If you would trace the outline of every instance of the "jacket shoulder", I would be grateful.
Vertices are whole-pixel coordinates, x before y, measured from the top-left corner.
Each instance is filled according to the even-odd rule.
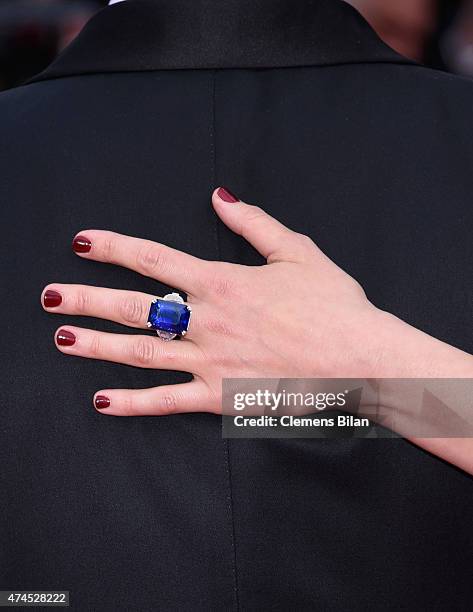
[[[473,78],[454,74],[416,64],[407,64],[403,65],[394,64],[389,66],[391,74],[396,77],[397,84],[400,89],[411,88],[413,92],[419,92],[423,89],[425,92],[466,97],[473,99]]]

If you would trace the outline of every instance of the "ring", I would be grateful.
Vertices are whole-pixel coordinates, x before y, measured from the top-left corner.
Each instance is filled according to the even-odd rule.
[[[191,308],[186,304],[181,296],[177,293],[166,294],[163,298],[157,298],[153,300],[151,304],[147,323],[147,327],[156,330],[158,337],[166,341],[174,339],[178,336],[181,337],[185,336],[188,331],[191,313]]]

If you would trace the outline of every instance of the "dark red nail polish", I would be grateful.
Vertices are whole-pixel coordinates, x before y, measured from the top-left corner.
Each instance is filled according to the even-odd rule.
[[[58,345],[63,346],[71,346],[75,344],[76,340],[76,338],[74,334],[66,330],[60,330],[57,334],[56,338],[57,342]]]
[[[238,198],[232,194],[229,190],[223,187],[220,187],[217,192],[217,194],[220,198],[226,202],[231,203],[235,203],[239,201],[239,198]]]
[[[43,302],[45,307],[48,308],[58,307],[62,303],[62,298],[61,294],[56,291],[52,290],[47,290],[44,295]]]
[[[74,238],[72,245],[74,252],[79,253],[86,253],[90,251],[92,246],[90,240],[84,236],[79,235]]]
[[[107,396],[98,395],[95,399],[95,405],[96,409],[100,410],[108,408],[110,405],[110,400]]]

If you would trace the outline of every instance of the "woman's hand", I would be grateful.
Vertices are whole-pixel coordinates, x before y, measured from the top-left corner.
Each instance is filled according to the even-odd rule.
[[[201,260],[157,243],[99,230],[84,230],[74,239],[74,249],[81,257],[126,267],[186,292],[193,312],[188,334],[180,341],[165,342],[150,332],[127,335],[106,333],[68,326],[61,327],[55,335],[57,348],[65,354],[105,360],[140,367],[190,372],[194,378],[190,383],[139,390],[110,389],[98,391],[94,399],[95,408],[112,415],[159,415],[194,411],[221,412],[222,378],[336,378],[363,378],[437,375],[436,367],[415,374],[423,352],[429,365],[433,342],[437,351],[446,346],[373,306],[358,283],[328,259],[308,237],[290,230],[258,208],[239,201],[222,188],[214,192],[212,200],[216,213],[228,227],[251,243],[267,259],[267,265],[253,267]],[[151,301],[155,295],[87,286],[52,284],[44,289],[42,303],[48,312],[99,317],[145,331]],[[458,376],[471,374],[471,361],[465,366],[458,356]],[[448,360],[456,367],[451,351],[466,355],[449,347]]]

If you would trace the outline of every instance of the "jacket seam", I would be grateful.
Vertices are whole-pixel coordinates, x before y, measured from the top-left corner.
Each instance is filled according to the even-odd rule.
[[[375,59],[360,61],[344,61],[320,64],[315,63],[287,65],[237,66],[222,66],[218,67],[214,66],[196,67],[189,66],[175,67],[141,68],[123,68],[109,69],[103,68],[95,70],[82,70],[67,72],[60,72],[55,75],[53,69],[49,75],[49,68],[32,77],[21,86],[57,79],[75,77],[109,74],[144,73],[159,72],[206,71],[211,71],[214,73],[221,71],[236,70],[260,71],[293,69],[304,68],[328,68],[359,65],[380,65],[378,64],[407,66],[431,70],[436,70],[415,62],[406,58],[400,58],[389,60],[379,60]]]
[[[224,467],[228,484],[227,495],[227,505],[229,513],[231,530],[230,537],[231,541],[233,586],[234,598],[234,606],[236,611],[240,610],[238,586],[238,580],[234,512],[229,442],[229,438],[222,438],[224,455]],[[217,157],[216,134],[216,86],[217,70],[213,70],[211,81],[211,112],[210,135],[211,168],[212,186],[214,189],[217,185]],[[221,252],[219,236],[219,222],[217,216],[214,215],[215,224],[214,227],[214,236],[217,256],[217,260],[221,261]]]

